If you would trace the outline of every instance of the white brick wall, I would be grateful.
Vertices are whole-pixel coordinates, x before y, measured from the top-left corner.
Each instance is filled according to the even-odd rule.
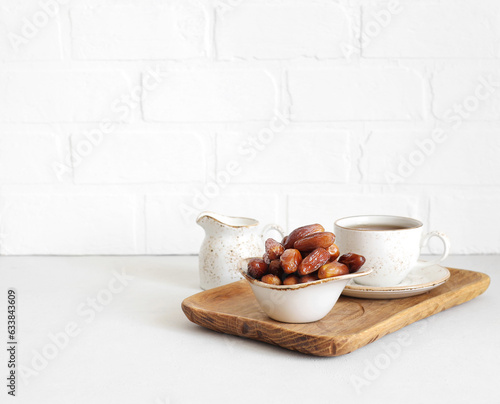
[[[395,214],[417,217],[430,229],[440,229],[451,236],[454,253],[500,253],[500,162],[500,6],[496,0],[339,0],[206,0],[103,0],[4,0],[0,6],[0,254],[195,254],[204,234],[193,222],[200,209],[258,218],[262,224],[275,222],[289,229],[308,222],[321,222],[331,229],[336,218],[358,214]]]
[[[144,120],[154,122],[216,122],[256,120],[268,120],[272,118],[274,111],[277,107],[278,90],[276,80],[269,71],[245,67],[235,69],[213,63],[210,67],[193,67],[188,64],[169,69],[161,73],[161,82],[156,90],[149,93],[143,101],[143,110]]]
[[[386,184],[386,174],[392,171],[395,167],[406,166],[410,155],[415,149],[429,150],[434,153],[427,158],[423,162],[405,182],[409,184],[431,184],[438,185],[442,184],[463,186],[486,185],[500,184],[500,158],[500,139],[497,132],[481,131],[481,133],[457,130],[442,144],[430,143],[427,139],[430,133],[410,130],[406,132],[391,130],[371,133],[365,146],[365,157],[362,162],[362,172],[366,183]],[[388,149],[387,144],[394,145]]]
[[[266,2],[261,1],[257,3],[243,2],[232,10],[226,11],[224,7],[219,7],[216,15],[215,34],[217,54],[221,59],[233,59],[237,58],[250,59],[286,59],[306,57],[329,58],[335,58],[344,57],[339,43],[353,43],[354,33],[351,27],[354,21],[348,11],[340,5],[330,2],[312,3],[308,1],[296,2],[291,4]]]
[[[498,121],[500,117],[500,65],[497,61],[467,62],[459,63],[451,63],[439,66],[433,76],[431,83],[434,93],[433,111],[437,118],[449,122],[453,122],[452,116],[461,116],[464,120],[475,121]]]
[[[0,65],[0,86],[1,90],[0,101],[0,122],[24,123],[83,122],[98,122],[106,117],[106,113],[111,110],[113,101],[120,96],[130,92],[130,80],[122,70],[95,71],[91,66],[72,68],[58,68],[51,64],[49,69],[42,65],[26,64],[27,68],[18,66]],[[89,71],[81,71],[85,67]]]
[[[349,177],[351,161],[350,156],[349,133],[337,131],[321,132],[314,131],[304,132],[292,132],[285,130],[281,133],[277,133],[269,142],[260,142],[262,150],[257,149],[252,145],[259,144],[259,131],[242,133],[218,133],[217,138],[217,170],[222,171],[228,162],[235,159],[240,162],[242,169],[241,174],[234,177],[231,183],[258,183],[267,184],[286,183],[290,184],[299,183],[325,183],[329,182],[346,183]]]
[[[369,32],[379,32],[368,23],[372,21],[389,21],[385,24],[381,23],[384,28],[376,39],[367,42],[363,50],[363,56],[369,58],[434,58],[438,59],[447,58],[495,58],[500,56],[498,45],[500,37],[500,28],[497,23],[500,10],[500,3],[492,1],[483,1],[475,3],[468,0],[427,0],[417,1],[413,0],[387,1],[382,1],[363,2],[362,9],[362,18]],[[395,13],[390,13],[392,8]]]
[[[58,254],[62,252],[66,254],[144,254],[143,237],[138,230],[138,214],[141,210],[136,197],[129,195],[97,195],[88,190],[85,195],[67,195],[54,192],[47,194],[13,195],[2,196],[0,203],[1,223],[4,238],[1,245],[2,253],[9,254]]]
[[[415,71],[387,66],[383,67],[361,67],[348,66],[339,68],[320,69],[316,68],[300,69],[290,69],[288,76],[292,118],[301,121],[335,121],[396,120],[417,120],[422,119],[423,102],[423,81]]]
[[[62,13],[56,12],[51,16],[41,8],[39,3],[35,1],[4,0],[1,4],[0,9],[0,61],[62,60],[63,56],[63,43],[61,33],[61,19]],[[36,45],[30,45],[31,38],[36,38]],[[40,19],[37,23],[42,29],[35,25],[34,21]],[[56,4],[55,10],[60,9]]]
[[[36,130],[29,132],[22,133],[5,130],[0,133],[0,184],[7,184],[53,183],[57,183],[58,179],[54,175],[52,164],[55,161],[62,160],[64,155],[69,153],[66,140],[53,133]]]
[[[207,49],[206,44],[208,26],[207,22],[208,18],[206,11],[201,7],[182,0],[174,0],[154,7],[142,6],[138,1],[136,5],[105,5],[101,7],[75,7],[70,11],[71,23],[72,50],[75,58],[84,60],[91,59],[115,60],[120,59],[130,60],[143,59],[186,59],[206,56]]]
[[[163,132],[151,133],[143,130],[138,133],[125,133],[121,131],[103,136],[102,141],[94,146],[88,156],[82,156],[81,162],[74,167],[74,181],[78,184],[99,184],[185,182],[204,182],[206,178],[207,165],[205,155],[207,150],[211,147],[209,139],[201,134],[186,132],[173,133]],[[71,138],[72,148],[72,153],[76,155],[79,145],[87,139],[85,134],[77,134]],[[189,147],[185,147],[188,143]]]

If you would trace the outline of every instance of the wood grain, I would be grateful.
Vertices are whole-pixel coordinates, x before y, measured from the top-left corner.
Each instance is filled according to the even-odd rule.
[[[319,356],[339,356],[349,353],[414,322],[470,300],[483,293],[489,287],[490,279],[486,274],[470,271],[450,268],[451,276],[446,283],[422,295],[400,299],[386,300],[373,300],[352,298],[342,296],[327,316],[318,322],[305,324],[296,324],[280,323],[269,318],[260,308],[246,280],[240,281],[193,295],[182,302],[182,309],[189,320],[204,327],[220,332],[261,341],[304,353]]]

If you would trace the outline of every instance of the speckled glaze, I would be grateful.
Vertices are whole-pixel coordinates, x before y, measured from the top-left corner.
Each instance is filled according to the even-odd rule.
[[[250,277],[247,273],[247,266],[249,258],[241,261],[240,269],[241,273],[250,284],[257,301],[264,312],[271,318],[278,321],[288,323],[306,323],[318,321],[327,315],[334,306],[347,283],[352,279],[357,279],[368,275],[370,271],[362,267],[360,271],[349,274],[315,281],[301,284],[289,285],[273,285],[267,284]]]
[[[211,212],[204,212],[199,215],[196,222],[205,230],[205,237],[200,249],[199,258],[200,288],[206,290],[243,279],[238,268],[242,258],[262,256],[264,252],[264,235],[268,230],[275,229],[283,235],[282,229],[278,226],[273,224],[267,225],[261,234],[258,229],[259,222],[255,219],[239,217],[230,217]]]
[[[351,252],[362,255],[367,259],[364,267],[374,270],[371,274],[356,281],[356,283],[363,285],[381,287],[396,286],[407,276],[412,269],[422,268],[439,263],[448,256],[450,247],[448,238],[444,234],[437,232],[431,232],[422,237],[423,224],[419,221],[414,219],[394,216],[358,216],[339,219],[335,224],[336,243],[342,253]],[[418,261],[421,248],[425,246],[431,237],[439,237],[444,243],[444,252],[440,258],[431,262]],[[362,230],[349,228],[360,224],[382,224],[398,226],[402,229],[394,230]]]

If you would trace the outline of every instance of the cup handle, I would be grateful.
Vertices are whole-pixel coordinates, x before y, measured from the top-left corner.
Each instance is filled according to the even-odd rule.
[[[421,243],[421,249],[425,247],[428,243],[428,242],[432,237],[436,237],[440,238],[443,243],[444,249],[442,255],[438,259],[431,261],[418,261],[415,266],[416,267],[422,268],[438,264],[447,258],[450,252],[450,248],[451,246],[449,238],[445,234],[438,231],[432,231],[422,237]]]
[[[271,231],[272,230],[276,230],[281,236],[283,239],[285,236],[285,234],[283,230],[280,225],[274,224],[269,224],[265,226],[262,231],[261,236],[264,239],[267,232]]]

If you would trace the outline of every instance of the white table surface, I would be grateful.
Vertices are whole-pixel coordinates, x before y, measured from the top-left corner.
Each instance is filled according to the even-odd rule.
[[[18,366],[23,366],[23,375],[18,375],[16,398],[8,397],[5,377],[0,390],[0,402],[65,404],[90,403],[254,403],[258,402],[291,403],[500,403],[500,285],[500,256],[449,257],[444,265],[486,272],[493,280],[486,293],[471,301],[406,327],[350,354],[334,358],[318,358],[290,351],[259,342],[217,333],[190,323],[181,310],[181,300],[200,291],[198,284],[197,257],[0,257],[0,344],[0,374],[7,375],[6,336],[7,288],[15,287],[18,297]],[[117,283],[114,273],[123,271],[134,278]],[[59,336],[59,349],[52,342],[53,336]],[[93,308],[89,305],[97,295],[99,299]],[[61,336],[66,328],[71,337]]]

